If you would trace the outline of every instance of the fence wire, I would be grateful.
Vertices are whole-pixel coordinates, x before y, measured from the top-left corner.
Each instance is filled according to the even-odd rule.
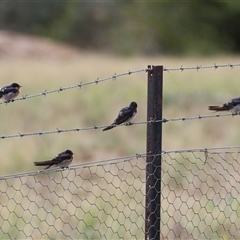
[[[67,90],[71,90],[77,88],[81,89],[82,87],[90,85],[96,85],[103,82],[111,80],[117,80],[117,78],[133,74],[142,72],[146,72],[150,70],[150,68],[142,68],[144,69],[133,70],[129,70],[125,72],[117,74],[116,73],[110,76],[103,78],[98,78],[92,81],[86,82],[81,82],[77,84],[70,86],[64,87],[60,87],[56,89],[52,90],[44,90],[39,93],[30,95],[24,95],[21,97],[15,98],[12,102],[29,99],[42,96],[46,97],[48,95],[54,93],[60,93]],[[164,67],[163,70],[168,72],[173,71],[196,70],[207,69],[212,69],[225,68],[227,67],[232,69],[235,67],[239,67],[240,63],[236,63],[232,64],[233,63],[223,64],[218,64],[214,63],[213,65],[207,65],[205,66],[199,65],[188,67],[184,67],[182,66],[178,68],[170,68]],[[0,106],[2,104],[8,104],[8,103],[4,101],[5,102],[0,102]]]
[[[134,157],[118,159],[113,162],[109,161],[105,161],[93,164],[87,164],[79,166],[73,166],[70,170],[60,171],[46,171],[22,174],[9,177],[5,176],[0,179],[0,198],[1,202],[0,211],[0,239],[112,239],[141,239],[144,235],[144,230],[145,218],[144,214],[145,204],[144,200],[145,178],[145,158],[135,155]]]
[[[68,170],[54,169],[10,175],[0,177],[0,239],[144,239],[145,235],[146,174],[146,159],[149,154],[138,154],[131,156],[72,166]],[[240,174],[240,146],[235,146],[206,149],[192,149],[163,151],[161,154],[162,158],[161,175],[161,204],[159,208],[161,214],[160,227],[161,231],[160,235],[162,239],[240,239]],[[24,100],[94,84],[139,72],[147,71],[150,69],[142,69],[113,75],[109,77],[75,85],[56,89],[18,98],[16,100]],[[99,129],[107,126],[92,126],[83,128],[59,129],[48,131],[7,135],[0,136],[1,139],[30,136]],[[132,124],[150,124],[160,122],[182,121],[236,115],[228,113],[229,114],[200,115],[192,117],[183,117],[137,122]],[[223,67],[237,68],[240,64],[227,64],[219,65],[215,64],[210,66],[203,66],[172,68],[164,68],[165,71],[199,70],[208,68],[217,69]]]
[[[146,154],[137,154],[137,155],[110,160],[72,166],[69,170],[54,170],[26,173],[18,175],[4,176],[0,178],[0,239],[7,239],[143,239],[145,235],[145,210]],[[160,208],[161,216],[161,239],[240,239],[240,174],[240,147],[229,146],[231,147],[204,149],[193,149],[164,151],[162,155],[161,204]]]
[[[96,126],[84,127],[80,127],[65,129],[60,129],[58,128],[54,130],[47,131],[43,131],[27,133],[17,133],[10,135],[0,135],[0,139],[19,138],[27,137],[32,136],[38,136],[56,134],[71,132],[87,131],[92,130],[96,130],[105,128],[110,125],[104,125],[100,126],[94,125]],[[239,116],[239,114],[227,113],[225,114],[216,114],[204,115],[200,115],[189,117],[166,118],[165,118],[158,120],[153,119],[149,121],[146,121],[134,122],[130,124],[129,123],[118,125],[114,125],[112,126],[121,127],[125,126],[129,127],[132,125],[134,125],[158,123],[162,122],[163,123],[173,122],[180,121],[201,120],[201,119],[214,118],[230,116],[234,117],[235,116]]]
[[[239,186],[240,177],[239,172],[240,152],[230,149],[225,152],[223,151],[219,152],[215,149],[213,152],[204,150],[195,152],[196,151],[176,152],[172,151],[163,155],[162,174],[163,174],[162,183],[162,191],[161,195],[162,199],[161,212],[161,235],[162,239],[240,239],[240,184]]]
[[[188,67],[184,67],[182,66],[178,68],[168,68],[164,67],[164,71],[170,72],[171,71],[176,71],[193,70],[198,70],[196,71],[203,69],[215,69],[215,70],[219,68],[227,68],[225,67],[233,69],[235,67],[239,67],[240,65],[240,63],[232,64],[231,63],[225,64],[218,64],[214,63],[213,65],[207,65],[205,66],[199,65]]]
[[[143,72],[145,72],[149,70],[145,68],[146,69],[141,69],[137,70],[129,71],[117,74],[116,73],[108,77],[102,78],[98,78],[92,81],[83,83],[83,82],[70,86],[64,87],[60,87],[56,89],[52,90],[45,90],[39,93],[31,95],[25,95],[21,97],[17,98],[15,98],[12,102],[29,99],[42,96],[46,96],[53,93],[60,93],[67,90],[71,90],[77,88],[81,89],[82,87],[90,85],[96,85],[103,82],[111,80],[117,80],[117,78],[133,74]],[[0,104],[9,104],[6,102],[0,102]]]

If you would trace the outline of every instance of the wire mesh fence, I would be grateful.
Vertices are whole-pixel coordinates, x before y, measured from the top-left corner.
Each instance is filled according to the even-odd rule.
[[[233,152],[228,152],[224,151],[216,152],[199,151],[173,152],[165,154],[162,168],[163,174],[162,185],[161,230],[161,238],[166,239],[240,239],[240,188],[239,183],[240,179],[239,174],[240,169],[239,164],[240,158],[239,151]]]
[[[26,173],[19,175],[0,177],[0,198],[1,202],[0,215],[0,239],[24,239],[28,238],[35,239],[143,239],[145,234],[145,210],[146,154],[140,154],[135,156],[89,164],[76,165],[67,170],[54,170]],[[192,150],[164,152],[162,156],[161,205],[161,239],[240,239],[240,188],[239,183],[240,179],[239,172],[240,151],[231,149],[217,150]]]
[[[72,166],[67,170],[53,169],[45,171],[31,172],[0,177],[0,239],[141,239],[146,238],[146,194],[147,176],[154,174],[147,171],[147,158],[150,154],[135,154],[137,155]],[[240,214],[239,157],[240,151],[238,147],[232,147],[209,149],[191,149],[182,151],[174,150],[160,153],[162,161],[161,168],[161,197],[160,212],[160,239],[240,239]],[[109,77],[75,85],[21,97],[15,100],[24,100],[94,84],[110,80],[115,80],[119,77],[150,70],[147,68],[113,75]],[[6,135],[0,135],[0,140],[5,139],[29,136],[95,130],[104,128],[105,126],[98,126],[82,127]],[[191,117],[185,117],[154,119],[132,123],[135,124],[152,124],[161,123],[230,116],[237,115],[228,113],[226,114],[200,115]],[[176,71],[227,68],[239,67],[240,64],[215,64],[210,66],[183,67],[177,68],[163,68],[164,72]],[[154,160],[159,154],[153,154]]]
[[[0,214],[1,218],[0,223],[0,239],[24,239],[28,238],[37,239],[122,239],[143,238],[144,234],[144,204],[145,161],[144,157],[135,157],[122,159],[112,162],[102,162],[89,165],[88,164],[74,167],[69,170],[61,171],[44,171],[40,173],[36,172],[23,174],[19,176],[6,177],[2,177],[0,183],[0,194],[1,206]]]

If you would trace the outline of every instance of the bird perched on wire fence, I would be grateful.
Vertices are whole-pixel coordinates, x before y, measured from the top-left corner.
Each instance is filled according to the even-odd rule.
[[[137,103],[135,102],[131,102],[129,106],[130,107],[126,107],[120,110],[119,113],[117,117],[111,125],[103,129],[103,131],[109,130],[117,126],[114,125],[119,125],[123,123],[127,123],[131,124],[131,122],[134,118],[137,112]]]
[[[20,91],[19,91],[22,86],[21,86],[17,83],[12,83],[11,85],[7,86],[4,87],[0,89],[0,98],[7,102],[7,103],[15,100],[13,99],[15,98],[19,95]]]
[[[49,168],[52,167],[56,167],[65,168],[69,166],[72,162],[74,153],[70,150],[65,150],[67,151],[62,152],[57,155],[51,160],[44,161],[40,162],[34,162],[34,165],[37,166],[47,166],[44,170]]]
[[[238,98],[234,98],[229,101],[230,102],[225,103],[221,106],[209,106],[208,108],[209,110],[218,111],[229,111],[233,114],[239,114],[240,112],[240,97]]]

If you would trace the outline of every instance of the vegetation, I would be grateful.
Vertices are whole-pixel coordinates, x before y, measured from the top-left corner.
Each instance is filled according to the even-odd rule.
[[[2,86],[16,81],[23,85],[20,96],[90,81],[130,70],[145,68],[149,64],[163,65],[169,67],[190,66],[240,62],[238,56],[225,55],[212,58],[174,57],[158,56],[162,54],[182,55],[187,54],[218,54],[226,52],[236,53],[240,52],[240,36],[237,30],[240,7],[237,2],[219,1],[202,2],[139,2],[135,1],[123,2],[74,2],[70,1],[34,2],[14,2],[0,1],[0,29],[49,37],[56,40],[73,44],[81,48],[108,52],[112,55],[81,52],[79,57],[61,60],[39,59],[30,57],[22,59],[0,59],[0,77]],[[183,228],[191,235],[207,232],[205,236],[213,237],[212,232],[223,236],[221,231],[236,221],[239,210],[239,202],[235,195],[235,184],[238,178],[237,171],[233,171],[237,157],[233,156],[213,159],[210,153],[207,165],[203,164],[204,155],[185,155],[164,156],[165,172],[163,180],[163,209],[162,220],[163,224],[168,223],[162,231],[163,235],[169,233],[169,226],[181,222]],[[139,106],[136,121],[145,121],[147,104],[147,73],[139,73],[98,84],[22,101],[1,105],[1,120],[0,131],[1,135],[24,133],[111,124],[121,107],[128,106],[131,101],[136,101]],[[108,132],[96,130],[7,139],[1,139],[1,150],[0,175],[35,170],[34,161],[46,160],[66,149],[74,150],[75,158],[72,164],[95,161],[146,152],[146,124],[115,128]],[[120,236],[131,226],[131,233],[136,233],[137,238],[141,238],[144,224],[144,195],[144,171],[133,185],[133,193],[122,182],[118,167],[111,169],[118,178],[105,177],[102,183],[98,182],[91,196],[81,196],[80,191],[86,194],[85,188],[80,188],[76,195],[66,191],[65,197],[68,201],[61,199],[53,210],[56,215],[67,206],[74,217],[70,224],[75,225],[81,221],[85,237],[99,237],[95,230],[99,228],[97,216],[107,223],[98,231],[102,233],[110,226]],[[238,68],[220,68],[216,70],[212,69],[164,72],[164,86],[163,117],[170,118],[211,114],[207,109],[209,105],[221,104],[239,95]],[[187,121],[170,122],[163,124],[163,150],[215,147],[230,145],[239,145],[240,137],[238,129],[239,121],[238,116]],[[1,218],[9,221],[3,221],[2,229],[8,229],[10,222],[19,221],[8,231],[17,236],[19,226],[24,227],[29,221],[36,228],[47,230],[47,221],[38,221],[46,218],[47,212],[36,204],[36,183],[30,192],[19,191],[25,182],[21,179],[11,179],[7,182],[1,182],[3,196],[1,200],[7,207],[1,212]],[[139,203],[138,215],[134,213],[129,217],[135,225],[130,225],[127,217],[120,214],[115,222],[108,218],[110,211],[129,211],[135,207]],[[227,180],[220,174],[210,177],[213,173],[212,166],[217,173],[230,171],[234,184],[224,187],[220,184]],[[111,186],[111,199],[106,203],[101,191],[107,187]],[[128,55],[138,53],[146,56],[125,58],[113,57],[112,53]],[[82,208],[77,208],[71,204],[73,197],[81,198]],[[48,185],[39,186],[42,196],[49,196]],[[136,166],[143,170],[146,162],[142,159],[136,162]],[[88,184],[82,173],[75,180]],[[52,183],[54,188],[59,184],[57,172]],[[68,181],[62,181],[63,186],[70,189]],[[123,199],[132,206],[118,204]],[[22,222],[23,209],[29,209]],[[59,195],[52,194],[52,205]],[[124,191],[113,187],[123,185]],[[61,222],[57,223],[58,228],[64,227]],[[240,236],[234,229],[233,236]],[[219,188],[223,189],[218,199]],[[129,178],[134,178],[134,174],[129,174]],[[124,228],[119,228],[119,224],[124,224]],[[106,236],[112,236],[111,230]],[[226,239],[232,237],[225,234]],[[208,195],[207,190],[214,195]],[[210,178],[206,180],[206,173]],[[70,174],[65,171],[61,174]]]
[[[69,176],[74,171],[61,173],[73,181],[71,187],[66,179],[59,185],[62,175],[55,173],[46,179],[41,175],[34,176],[39,180],[31,182],[32,178],[20,178],[1,181],[2,193],[8,192],[1,198],[4,204],[9,200],[1,216],[4,220],[2,229],[9,229],[10,223],[17,223],[11,229],[11,236],[20,236],[17,229],[23,229],[26,224],[30,224],[42,232],[49,231],[48,224],[51,219],[45,209],[51,209],[57,216],[65,207],[72,215],[67,218],[72,226],[78,226],[86,238],[90,236],[99,237],[99,233],[104,234],[108,225],[120,236],[124,235],[123,231],[131,226],[130,234],[136,234],[137,239],[142,237],[144,222],[143,199],[144,185],[144,172],[135,180],[133,172],[120,172],[121,166],[109,169],[109,174],[100,180],[93,174],[96,170],[85,172],[81,171],[75,176]],[[139,105],[136,121],[146,121],[147,91],[147,73],[139,73],[106,82],[36,98],[20,101],[0,106],[2,115],[0,129],[1,135],[58,129],[63,129],[96,125],[104,125],[112,122],[121,107],[126,106],[134,99]],[[220,173],[212,177],[213,172],[231,171],[231,177],[236,181],[238,176],[231,168],[237,156],[231,156],[225,162],[219,157],[214,162],[211,153],[205,166],[203,153],[195,155],[189,153],[185,156],[172,154],[164,156],[165,172],[163,182],[163,212],[162,219],[164,226],[163,235],[168,235],[170,230],[179,220],[180,212],[182,228],[192,235],[199,235],[199,231],[208,237],[212,236],[212,232],[222,235],[222,229],[227,229],[231,221],[236,222],[239,205],[234,194],[235,188],[231,186],[222,187],[221,183],[225,181]],[[10,139],[1,139],[1,150],[0,175],[36,170],[32,162],[48,159],[57,153],[68,148],[74,150],[75,156],[73,164],[94,161],[145,152],[146,140],[146,125],[134,125],[127,127],[119,127],[107,132],[97,130]],[[216,63],[236,63],[239,59],[229,56],[210,59],[174,58],[169,57],[159,58],[141,57],[123,58],[85,53],[80,58],[61,61],[40,61],[36,59],[4,59],[0,61],[2,85],[16,81],[23,85],[21,95],[38,93],[42,91],[89,81],[125,71],[144,68],[149,64],[162,64],[166,67],[205,65]],[[194,116],[201,114],[210,114],[206,107],[210,104],[221,104],[233,97],[239,96],[238,85],[238,67],[233,69],[228,68],[164,72],[164,89],[163,116],[167,118]],[[180,122],[171,122],[163,124],[163,150],[181,149],[233,145],[239,145],[240,137],[238,129],[239,121],[238,116]],[[51,196],[52,203],[44,208],[38,206],[34,201],[49,198],[49,189],[55,189]],[[134,224],[130,225],[128,215],[118,214],[116,222],[107,217],[110,211],[131,212],[130,219]],[[138,215],[128,209],[128,205],[121,206],[120,202],[124,196],[124,203],[133,204],[132,210],[138,202]],[[133,192],[121,179],[126,179],[126,175],[133,178]],[[81,208],[77,208],[70,203],[75,197],[81,200]],[[72,189],[76,188],[75,181],[85,186],[72,196]],[[134,165],[144,170],[145,163],[143,159],[139,159]],[[111,197],[102,195],[107,183]],[[24,185],[28,179],[30,186],[34,185],[30,192]],[[64,227],[61,221],[57,221],[56,230]],[[85,192],[90,186],[94,194],[90,196]],[[220,195],[221,203],[217,196],[220,186],[222,190]],[[232,200],[227,208],[227,194]],[[42,197],[36,197],[36,191],[40,191]],[[215,194],[214,198],[205,192],[209,191]],[[98,227],[102,220],[106,223],[103,227]],[[234,228],[233,234],[236,238],[239,234]],[[113,236],[110,229],[105,235]],[[196,187],[199,192],[201,188],[201,193],[195,195]],[[116,187],[122,185],[124,192]],[[59,203],[52,209],[55,200]],[[30,209],[26,212],[23,216],[23,209]],[[62,185],[65,190],[62,198]],[[119,223],[125,225],[119,229]],[[227,240],[232,237],[225,234]],[[205,233],[206,224],[209,231]],[[206,180],[206,172],[210,178]],[[131,166],[125,166],[131,171]],[[109,202],[105,203],[105,197]],[[97,216],[101,221],[97,221]]]
[[[107,51],[112,53],[125,54],[141,53],[142,54],[157,54],[161,53],[174,54],[203,54],[207,55],[215,53],[231,52],[235,53],[240,51],[240,33],[237,31],[240,18],[240,6],[238,2],[232,1],[211,0],[207,2],[201,1],[180,1],[176,2],[168,1],[145,1],[141,2],[135,1],[127,1],[129,2],[117,1],[110,2],[102,1],[98,2],[76,1],[33,1],[29,2],[19,1],[0,1],[0,29],[12,30],[29,34],[45,36],[61,41],[71,43],[82,48]]]
[[[0,106],[2,114],[0,129],[2,135],[59,129],[111,124],[121,107],[127,106],[133,100],[137,102],[139,106],[136,121],[146,121],[147,91],[147,75],[143,72],[96,85],[86,86],[81,89],[75,89],[45,96],[12,103]],[[1,140],[2,152],[2,158],[7,160],[0,163],[0,173],[5,174],[36,169],[33,165],[33,161],[38,161],[50,158],[59,152],[68,148],[72,149],[75,153],[75,163],[85,162],[145,152],[146,142],[146,125],[135,125],[128,127],[119,127],[107,132],[99,130],[86,131],[30,137],[6,139]],[[67,86],[89,81],[129,70],[145,68],[149,64],[163,64],[167,67],[191,66],[218,63],[237,62],[237,58],[228,57],[209,59],[149,58],[143,57],[124,59],[104,55],[84,54],[81,58],[67,61],[40,61],[32,59],[21,60],[5,59],[0,62],[2,85],[17,81],[23,86],[20,95],[39,93],[44,90],[56,89],[61,86]],[[234,97],[239,96],[237,68],[232,69],[220,68],[216,70],[212,69],[182,71],[164,72],[164,101],[163,116],[167,118],[194,116],[201,114],[212,114],[207,109],[209,105],[221,104]],[[165,123],[163,127],[163,150],[175,149],[218,146],[225,145],[238,145],[239,141],[238,124],[238,117],[221,118]],[[231,128],[228,126],[231,121]]]

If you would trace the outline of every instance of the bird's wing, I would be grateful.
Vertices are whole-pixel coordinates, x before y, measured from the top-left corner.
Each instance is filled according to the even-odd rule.
[[[70,154],[63,152],[59,154],[52,159],[52,163],[56,164],[61,162],[65,160],[71,159],[72,157]]]
[[[230,100],[227,104],[228,105],[234,107],[240,104],[240,97],[238,98],[234,98]]]
[[[126,107],[122,109],[121,109],[119,113],[117,118],[115,119],[114,124],[119,124],[123,123],[133,116],[134,112],[134,110],[132,108]]]
[[[1,96],[5,94],[5,91],[6,87],[4,87],[0,89],[0,92]]]
[[[5,87],[1,89],[0,88],[0,92],[5,95],[6,94],[13,93],[17,93],[19,90],[17,88],[11,87]]]

